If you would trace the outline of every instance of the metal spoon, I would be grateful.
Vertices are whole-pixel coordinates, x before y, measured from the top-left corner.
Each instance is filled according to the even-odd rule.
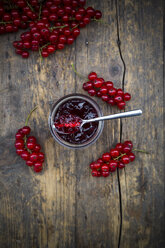
[[[82,127],[84,124],[94,122],[108,120],[122,118],[129,117],[138,116],[142,114],[142,110],[138,109],[140,110],[134,110],[126,112],[116,114],[105,116],[95,118],[86,120],[82,120],[81,118],[81,123],[79,127],[79,129],[82,129]],[[59,133],[67,134],[65,131],[65,133],[58,130],[55,126],[54,124],[53,126],[52,126],[55,131]]]

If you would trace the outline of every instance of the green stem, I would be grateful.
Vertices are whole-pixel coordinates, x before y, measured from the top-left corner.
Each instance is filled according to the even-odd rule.
[[[107,23],[103,20],[97,19],[95,18],[90,20],[95,21],[106,25],[110,25],[111,24]]]
[[[138,149],[133,149],[132,151],[140,152],[148,154],[150,154],[150,152]]]
[[[72,28],[72,30],[78,27],[80,25],[78,24]]]
[[[125,155],[127,154],[125,153],[123,154],[122,154],[119,156],[113,159],[114,160],[118,160],[119,159]]]
[[[25,122],[25,126],[27,126],[29,120],[32,114],[38,107],[37,105],[36,107],[31,110],[27,117]],[[24,141],[25,147],[29,153],[32,153],[32,151],[27,148],[27,137],[25,134],[24,139]]]
[[[87,78],[83,75],[79,73],[78,73],[73,64],[71,64],[73,71],[80,77],[87,80]]]
[[[29,4],[27,0],[26,1],[26,2],[28,6],[31,10],[33,12],[35,12],[31,5]]]
[[[43,58],[41,52],[42,51],[39,47],[39,54],[42,62]]]
[[[33,153],[32,152],[31,150],[27,148],[27,136],[25,134],[24,139],[23,137],[25,147],[29,153]]]
[[[30,113],[28,115],[25,122],[25,126],[27,126],[29,120],[32,114],[38,107],[37,105],[36,107],[32,109]]]
[[[63,26],[51,27],[48,29],[51,30],[51,31],[55,29],[67,27],[66,25]]]
[[[4,21],[0,22],[0,24],[7,24],[14,23],[12,21],[6,22],[2,22]]]
[[[41,47],[40,46],[41,51],[43,51],[41,50],[51,44],[50,42],[46,44]]]
[[[42,4],[41,2],[39,10],[39,14],[38,18],[40,21],[41,17],[41,12],[42,8]]]
[[[47,47],[50,43],[51,44],[50,42],[46,44],[39,48],[39,54],[42,61],[43,59],[42,54],[41,53],[43,48]]]

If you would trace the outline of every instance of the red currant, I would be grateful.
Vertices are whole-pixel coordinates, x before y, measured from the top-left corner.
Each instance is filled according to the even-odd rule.
[[[41,151],[40,153],[39,151],[38,156],[39,161],[44,162],[44,157],[45,157],[43,153]]]
[[[26,135],[28,135],[31,131],[30,127],[29,126],[25,126],[22,128],[22,132]]]
[[[22,58],[28,58],[29,56],[29,52],[25,51],[23,51],[21,55],[22,55]]]
[[[102,160],[107,162],[110,161],[111,157],[109,153],[104,153],[102,156]]]
[[[101,96],[102,95],[106,95],[108,91],[107,87],[106,86],[102,86],[100,89]]]
[[[15,136],[16,140],[23,139],[24,135],[19,132],[17,132]]]
[[[97,171],[97,177],[101,177],[102,176],[102,172],[101,171]]]
[[[129,156],[128,155],[124,155],[121,159],[124,164],[128,164],[130,161]]]
[[[95,96],[96,94],[96,90],[94,89],[90,89],[89,91],[88,89],[88,94],[92,96]]]
[[[123,90],[119,88],[118,90],[117,88],[117,95],[122,96],[123,98],[124,94]]]
[[[38,161],[35,163],[34,162],[34,166],[37,168],[38,168],[42,167],[42,163]]]
[[[96,170],[100,169],[101,167],[101,163],[97,162],[95,162],[94,167]]]
[[[67,39],[67,44],[69,45],[73,44],[74,40],[74,36],[70,35]]]
[[[125,108],[125,104],[126,105],[124,101],[120,101],[122,102],[118,102],[117,106],[118,106],[120,110],[121,108],[121,110]]]
[[[35,146],[35,143],[31,142],[27,142],[27,147],[28,149],[33,150]]]
[[[113,98],[111,98],[108,100],[108,104],[112,106],[116,105],[115,104],[115,102]]]
[[[101,169],[102,173],[104,171],[109,171],[109,166],[107,164],[103,164],[101,167]]]
[[[86,10],[87,15],[91,17],[93,17],[95,15],[95,11],[92,7],[88,7]]]
[[[103,101],[108,102],[110,98],[109,97],[108,95],[102,95],[101,97]]]
[[[27,142],[37,143],[36,142],[36,138],[33,136],[29,136],[27,140]]]
[[[128,156],[131,162],[133,162],[135,159],[135,154],[131,152],[128,154]]]
[[[96,95],[97,97],[101,97],[102,95],[100,91],[97,91]]]
[[[102,16],[102,15],[101,11],[97,10],[95,12],[95,17],[96,19],[100,19]]]
[[[27,151],[23,151],[21,154],[21,158],[26,161],[27,159],[28,161],[29,157],[30,153]]]
[[[114,160],[111,160],[109,164],[110,171],[113,172],[115,171],[118,165],[118,162]]]
[[[124,95],[124,99],[125,101],[129,101],[131,99],[131,95],[129,93],[125,93]]]
[[[93,177],[97,177],[98,173],[97,170],[92,170],[91,174],[92,174]]]
[[[42,147],[38,144],[35,144],[34,149],[33,149],[35,152],[39,152],[41,148]]]
[[[105,81],[105,86],[109,89],[113,88],[113,82],[109,81],[108,81],[106,83]]]
[[[121,95],[117,95],[114,97],[114,101],[117,103],[124,101],[123,100],[123,99]]]
[[[32,154],[31,152],[29,159],[30,157],[30,161],[34,162],[38,161],[39,157],[39,154],[35,152],[33,152]]]
[[[128,146],[132,149],[133,148],[133,144],[132,141],[128,141],[128,140],[124,142],[124,145]]]
[[[17,150],[16,148],[16,152],[19,156],[20,155],[24,152],[24,148],[18,148]]]
[[[95,72],[91,72],[88,76],[88,79],[91,81],[93,81],[97,79],[97,74]]]
[[[84,83],[83,85],[83,89],[87,91],[91,89],[93,89],[93,83],[89,81],[89,82]]]
[[[15,145],[16,149],[19,149],[24,147],[24,140],[18,139],[20,140],[16,140]]]
[[[99,88],[103,85],[102,79],[101,81],[100,78],[97,78],[95,79],[93,85],[94,83],[94,87]]]
[[[122,152],[123,146],[123,144],[121,143],[117,143],[115,148],[119,151]]]
[[[118,149],[111,149],[110,152],[111,157],[118,157],[120,154]]]
[[[32,160],[27,160],[26,163],[26,165],[30,166],[30,167],[34,165],[34,162],[30,161]]]
[[[90,167],[92,170],[95,169],[95,162],[92,162],[90,165]]]
[[[104,177],[108,177],[110,174],[110,172],[108,171],[102,171],[102,176]]]
[[[108,90],[108,94],[111,96],[115,96],[117,92],[116,88],[111,88]]]
[[[119,161],[118,163],[118,167],[119,169],[123,169],[125,166],[125,164]]]
[[[33,170],[37,173],[42,171],[42,167],[35,167],[34,165]]]

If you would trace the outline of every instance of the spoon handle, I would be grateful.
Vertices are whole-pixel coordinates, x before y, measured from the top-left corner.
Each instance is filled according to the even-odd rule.
[[[142,114],[142,110],[138,109],[140,110],[134,110],[126,112],[116,114],[100,117],[99,117],[92,119],[88,120],[84,120],[84,124],[87,123],[91,122],[100,121],[114,119],[129,117],[138,116]]]

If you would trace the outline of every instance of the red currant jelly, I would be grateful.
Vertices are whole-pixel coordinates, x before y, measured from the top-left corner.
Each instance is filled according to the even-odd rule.
[[[80,128],[79,125],[75,128],[75,124],[77,125],[79,119],[82,120],[95,118],[102,115],[101,111],[99,107],[94,100],[89,97],[83,95],[77,94],[69,95],[61,99],[54,105],[51,113],[49,119],[49,124],[51,132],[54,138],[61,144],[68,147],[73,148],[78,148],[85,147],[95,142],[101,133],[103,128],[103,122],[93,122],[85,124]],[[58,130],[52,128],[54,125],[60,127],[65,132],[58,132]]]

